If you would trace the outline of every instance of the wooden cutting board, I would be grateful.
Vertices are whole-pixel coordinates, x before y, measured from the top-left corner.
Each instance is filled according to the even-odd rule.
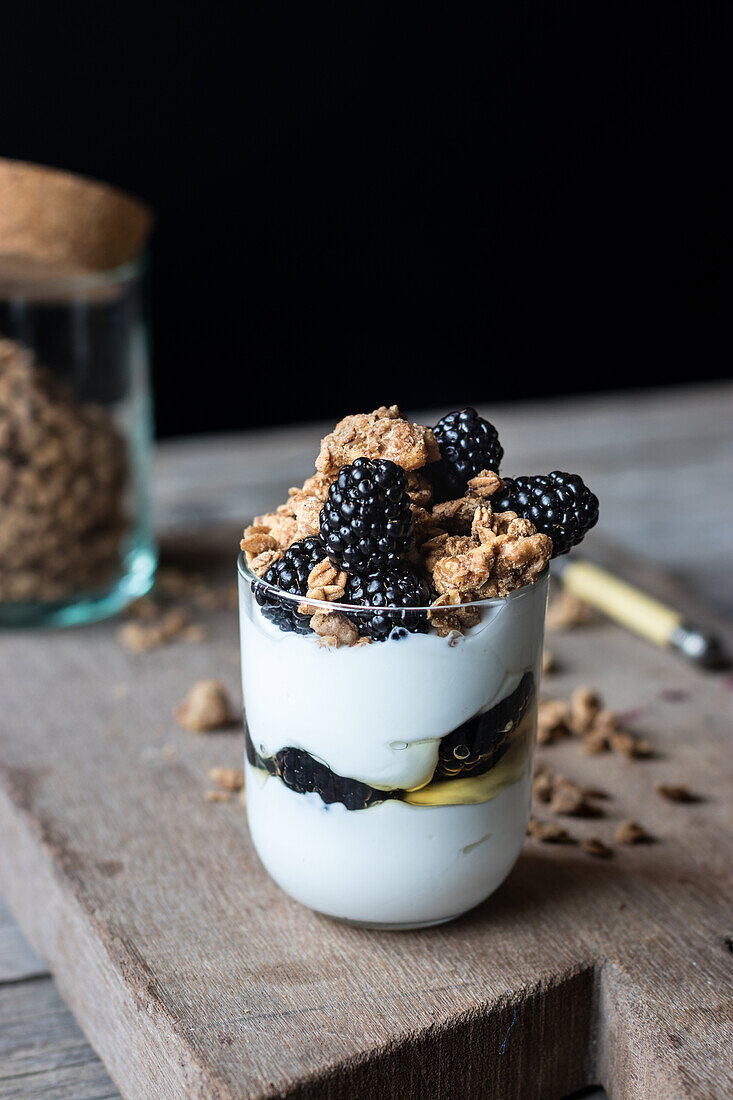
[[[573,741],[545,748],[541,758],[567,776],[608,791],[603,819],[565,822],[575,835],[610,839],[617,821],[633,817],[657,838],[654,844],[615,848],[612,860],[595,860],[578,846],[527,845],[514,872],[493,899],[455,923],[420,933],[375,933],[344,927],[299,908],[268,879],[251,848],[241,804],[205,801],[210,765],[240,765],[240,731],[201,736],[180,731],[171,712],[195,679],[220,676],[239,700],[237,617],[231,609],[197,615],[209,630],[206,642],[176,642],[144,655],[129,654],[117,643],[115,623],[59,633],[16,633],[0,635],[0,888],[34,947],[47,959],[69,1004],[126,1098],[306,1097],[553,1098],[598,1082],[615,1098],[727,1098],[733,1095],[733,813],[731,809],[733,681],[729,673],[706,674],[602,621],[551,637],[560,670],[545,682],[543,695],[565,696],[579,683],[590,683],[656,747],[650,760],[583,755]],[[230,571],[235,531],[177,550],[209,571]],[[685,782],[701,799],[693,804],[673,805],[655,794],[656,782]],[[633,565],[635,578],[684,604],[657,575]]]

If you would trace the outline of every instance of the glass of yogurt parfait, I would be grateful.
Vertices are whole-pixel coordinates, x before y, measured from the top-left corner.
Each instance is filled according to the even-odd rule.
[[[395,408],[344,419],[323,441],[314,475],[281,506],[246,529],[238,565],[243,687],[246,725],[246,802],[250,834],[264,867],[287,894],[320,913],[362,926],[394,929],[427,927],[455,918],[485,900],[509,874],[524,842],[529,815],[538,695],[550,559],[555,545],[567,550],[596,521],[597,502],[574,474],[502,481],[496,472],[503,454],[494,429],[471,409],[445,417],[433,430],[406,422]]]
[[[485,900],[507,876],[522,846],[528,821],[548,570],[536,584],[516,590],[509,596],[472,605],[481,619],[462,634],[411,633],[398,626],[401,610],[337,608],[358,621],[376,612],[396,620],[391,634],[380,644],[341,646],[321,645],[319,635],[281,631],[258,602],[257,595],[290,602],[295,615],[301,598],[275,594],[252,575],[241,557],[239,574],[246,734],[247,813],[253,841],[264,866],[283,889],[309,907],[342,920],[389,927],[419,927],[449,920]],[[334,605],[322,604],[317,610],[333,614]],[[429,608],[410,613],[427,617]]]

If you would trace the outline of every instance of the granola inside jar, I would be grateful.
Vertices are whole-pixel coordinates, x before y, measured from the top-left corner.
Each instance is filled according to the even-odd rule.
[[[156,556],[150,525],[148,486],[152,428],[147,372],[147,341],[141,303],[141,265],[130,264],[114,272],[63,279],[35,274],[32,279],[0,279],[0,623],[8,625],[70,625],[107,616],[148,590],[152,582]]]

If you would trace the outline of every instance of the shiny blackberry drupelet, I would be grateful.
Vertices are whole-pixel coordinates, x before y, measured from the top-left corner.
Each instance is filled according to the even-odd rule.
[[[494,512],[513,510],[521,517],[529,519],[539,531],[548,535],[553,541],[553,558],[564,554],[581,542],[585,535],[598,521],[599,505],[597,497],[587,488],[579,475],[554,470],[548,475],[522,476],[515,478],[504,478],[504,489],[493,496],[491,501]]]
[[[336,566],[350,573],[373,573],[400,558],[409,548],[412,536],[412,518],[405,471],[393,461],[357,458],[353,464],[342,467],[335,482],[330,487],[327,500],[320,513],[320,532],[327,554]]]
[[[309,618],[298,614],[296,602],[279,597],[264,585],[271,585],[288,593],[304,596],[307,591],[307,579],[314,566],[326,556],[325,549],[320,539],[316,537],[309,537],[293,543],[284,553],[281,559],[268,568],[261,581],[253,581],[251,586],[255,599],[262,609],[262,615],[284,631],[307,635],[310,631]]]
[[[439,758],[433,780],[472,777],[484,774],[494,767],[509,748],[513,734],[532,702],[535,688],[533,675],[528,672],[522,678],[516,689],[487,712],[473,717],[442,739],[439,748]]]
[[[245,743],[247,759],[251,766],[266,770],[269,775],[279,777],[285,786],[297,793],[317,793],[326,804],[340,802],[349,810],[359,810],[392,797],[399,792],[381,791],[357,780],[340,776],[304,750],[287,747],[268,757],[262,756],[255,747],[247,730],[245,730]]]
[[[345,598],[348,603],[371,608],[371,610],[349,616],[357,627],[361,635],[370,637],[373,641],[384,641],[396,627],[414,633],[428,633],[429,625],[426,611],[411,611],[410,608],[430,606],[432,599],[430,587],[407,562],[394,562],[379,572],[364,576],[352,575],[348,579]],[[406,609],[398,611],[380,610],[393,607]]]
[[[503,450],[494,426],[479,416],[475,409],[469,407],[460,411],[451,413],[442,418],[433,429],[441,452],[441,461],[432,465],[426,472],[433,479],[437,502],[459,498],[465,495],[468,481],[485,470],[491,470],[498,474],[503,456]]]

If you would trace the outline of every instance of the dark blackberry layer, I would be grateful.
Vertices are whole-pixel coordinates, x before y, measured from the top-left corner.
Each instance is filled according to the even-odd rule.
[[[517,688],[488,711],[468,720],[441,740],[434,779],[447,779],[481,775],[493,768],[509,748],[513,732],[522,720],[532,700],[534,693],[534,678],[529,672],[524,675]]]
[[[534,680],[531,673],[526,673],[516,690],[487,712],[471,719],[448,734],[440,742],[438,763],[431,781],[438,781],[479,776],[494,768],[510,747],[513,732],[520,723],[532,701],[534,693]],[[269,775],[277,777],[290,789],[298,793],[317,793],[326,804],[341,803],[349,810],[359,810],[392,798],[401,799],[405,792],[399,789],[386,791],[377,789],[360,781],[339,775],[304,750],[287,746],[271,756],[264,756],[258,752],[246,728],[245,741],[247,759],[251,766],[265,770]]]
[[[269,775],[279,777],[288,788],[298,793],[317,793],[326,804],[341,802],[349,810],[364,809],[373,804],[395,796],[399,792],[378,790],[359,781],[338,775],[306,751],[289,746],[266,758],[256,751],[248,730],[244,730],[247,760],[254,767],[264,768]]]

